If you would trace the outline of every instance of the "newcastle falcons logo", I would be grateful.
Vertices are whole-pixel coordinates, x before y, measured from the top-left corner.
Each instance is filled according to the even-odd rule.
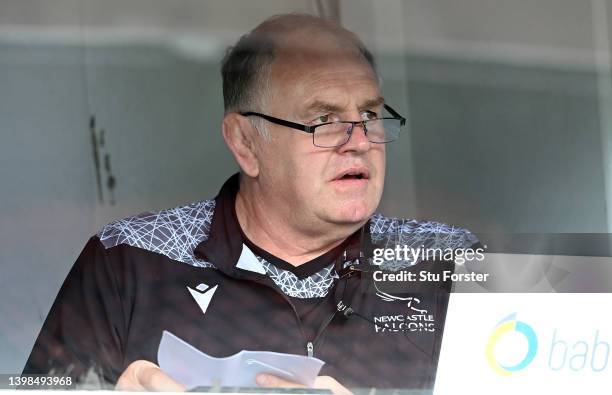
[[[421,303],[421,299],[414,297],[403,297],[392,295],[382,291],[375,285],[377,291],[376,295],[386,302],[400,302],[406,305],[410,312],[401,314],[373,316],[375,333],[392,332],[435,332],[435,320],[433,314],[429,314],[428,310],[415,307]]]

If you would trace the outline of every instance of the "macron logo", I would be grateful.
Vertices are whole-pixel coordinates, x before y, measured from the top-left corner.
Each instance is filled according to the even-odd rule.
[[[187,287],[187,288],[199,306],[203,313],[206,313],[207,309],[214,294],[218,286],[218,284],[211,288],[207,284],[201,283],[194,289]]]

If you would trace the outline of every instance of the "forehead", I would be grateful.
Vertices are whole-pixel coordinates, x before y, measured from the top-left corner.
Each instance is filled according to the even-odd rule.
[[[298,107],[292,110],[300,110],[316,102],[326,102],[342,107],[351,107],[356,103],[376,99],[380,94],[377,77],[371,66],[356,48],[349,48],[334,40],[323,40],[319,37],[304,44],[303,42],[287,51],[279,51],[271,65],[270,84],[273,91],[272,99],[286,107]]]

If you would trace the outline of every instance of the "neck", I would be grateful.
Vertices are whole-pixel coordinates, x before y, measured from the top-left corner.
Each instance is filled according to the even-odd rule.
[[[322,224],[319,230],[308,230],[298,226],[294,226],[295,216],[291,212],[275,202],[266,200],[255,182],[245,182],[242,176],[240,188],[236,197],[235,207],[237,219],[242,230],[249,239],[259,247],[294,266],[298,266],[319,256],[339,245],[349,236],[360,228],[364,223],[346,225],[330,224]],[[294,217],[294,221],[287,220]]]

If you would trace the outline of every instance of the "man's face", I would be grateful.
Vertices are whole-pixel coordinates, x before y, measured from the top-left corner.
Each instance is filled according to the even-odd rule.
[[[260,181],[268,196],[273,196],[277,204],[283,204],[292,217],[293,223],[308,230],[317,231],[323,222],[329,224],[361,224],[372,215],[379,203],[383,189],[385,169],[385,145],[368,142],[361,125],[355,126],[349,141],[345,145],[334,148],[320,148],[314,146],[311,134],[266,122],[271,138],[271,142],[259,141]],[[322,57],[312,53],[278,55],[272,65],[269,102],[264,110],[269,115],[309,125],[333,121],[356,121],[382,116],[382,100],[376,76],[367,62],[360,56],[334,48],[335,52],[325,52]]]

